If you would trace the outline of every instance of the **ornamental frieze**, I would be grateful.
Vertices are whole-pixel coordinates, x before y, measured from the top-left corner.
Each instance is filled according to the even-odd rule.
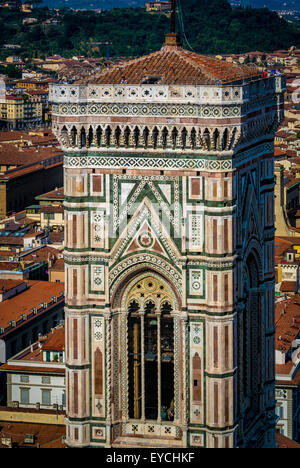
[[[223,118],[228,117],[241,117],[241,106],[234,105],[230,106],[209,105],[159,104],[143,104],[137,103],[133,104],[121,103],[103,103],[77,104],[67,104],[53,105],[53,115],[85,116],[90,115],[102,115],[107,116],[111,115],[116,116],[136,116],[185,117]]]
[[[135,168],[141,168],[145,169],[149,168],[168,169],[191,169],[211,171],[230,171],[232,168],[232,160],[219,160],[189,159],[159,158],[147,158],[125,157],[120,156],[116,157],[108,155],[106,157],[92,156],[65,156],[64,168],[86,168],[91,167],[112,168],[122,168],[126,167]]]

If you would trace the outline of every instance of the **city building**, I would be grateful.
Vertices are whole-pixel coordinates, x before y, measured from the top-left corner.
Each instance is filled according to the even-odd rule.
[[[283,114],[283,96],[285,81],[283,76],[262,76],[256,68],[232,64],[184,50],[173,31],[160,51],[110,68],[71,85],[54,85],[50,91],[53,113],[53,129],[65,154],[65,213],[67,420],[66,444],[70,447],[275,447],[274,254],[274,133]]]
[[[0,408],[0,448],[61,448],[65,448],[65,426],[60,421],[63,417],[63,412],[44,410],[27,410],[27,411],[9,408]],[[47,421],[52,420],[52,424]]]
[[[26,287],[20,292],[21,285],[19,284],[10,290],[10,297],[4,300],[0,304],[0,363],[4,363],[11,357],[37,341],[40,332],[43,336],[64,320],[64,284],[58,283],[51,283],[47,281],[37,281],[25,281]],[[2,284],[6,282],[12,280],[1,280]]]
[[[170,11],[171,9],[171,1],[164,1],[159,0],[155,1],[145,2],[146,11],[149,12],[153,12]]]
[[[40,336],[38,341],[11,358],[4,364],[0,368],[0,372],[5,373],[7,386],[7,407],[46,409],[58,409],[64,412],[66,403],[65,392],[65,366],[64,362],[65,358],[64,352],[65,344],[65,330],[63,324],[56,328],[52,329],[50,333],[44,336]]]
[[[3,171],[0,175],[0,218],[7,217],[13,213],[23,210],[28,206],[34,203],[36,196],[54,189],[62,184],[63,180],[63,157],[61,151],[54,147],[48,148],[29,148],[21,149],[14,146],[4,145],[0,149],[0,165]]]
[[[300,295],[296,294],[289,298],[277,300],[275,308],[276,316],[276,343],[275,347],[276,351],[276,413],[278,418],[277,427],[281,434],[296,441],[300,442]]]
[[[35,99],[31,99],[31,95],[21,95],[23,96],[15,95],[7,95],[4,102],[0,103],[0,125],[2,130],[18,130],[40,126],[42,123],[43,111],[42,102]]]

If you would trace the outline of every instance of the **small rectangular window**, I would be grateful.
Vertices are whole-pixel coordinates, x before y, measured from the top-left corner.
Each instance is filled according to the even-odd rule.
[[[51,404],[51,391],[49,390],[42,390],[42,405],[46,406],[50,406]]]
[[[25,383],[29,382],[29,376],[25,375],[21,375],[20,377],[20,381],[23,382],[27,382]]]
[[[48,376],[43,376],[42,379],[42,383],[45,384],[50,384],[50,377]]]
[[[21,404],[26,405],[30,404],[29,403],[29,389],[21,389]]]

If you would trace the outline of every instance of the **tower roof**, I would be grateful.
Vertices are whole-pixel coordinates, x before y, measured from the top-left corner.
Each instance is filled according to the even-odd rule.
[[[122,63],[103,70],[79,81],[79,84],[130,84],[134,85],[147,84],[174,85],[208,85],[232,83],[245,79],[253,78],[261,76],[258,70],[255,66],[250,66],[231,64],[220,60],[210,56],[202,55],[189,51],[182,48],[176,34],[171,33],[166,36],[166,42],[162,49],[158,51],[145,56]]]

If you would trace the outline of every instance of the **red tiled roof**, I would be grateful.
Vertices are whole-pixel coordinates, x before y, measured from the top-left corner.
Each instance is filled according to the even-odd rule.
[[[39,200],[50,199],[59,199],[59,200],[64,198],[64,187],[60,187],[62,188],[56,188],[56,189],[38,196],[35,198]]]
[[[56,367],[58,368],[50,367],[40,367],[27,365],[20,365],[7,363],[0,366],[0,371],[15,371],[32,373],[36,373],[57,374],[65,374],[65,368],[63,367]]]
[[[61,205],[51,205],[49,206],[42,206],[41,208],[41,212],[44,213],[63,213],[64,211],[64,207]]]
[[[37,443],[40,448],[61,448],[65,447],[63,440],[65,433],[65,426],[59,425],[42,424],[5,421],[0,421],[1,433],[0,431],[1,436],[11,437],[13,446],[19,446],[32,448],[37,447]],[[32,434],[35,436],[35,440],[34,444],[24,444],[24,439],[26,434]],[[0,448],[5,448],[5,446],[1,444],[2,437],[1,437],[0,444]]]
[[[65,267],[64,260],[65,259],[57,259],[54,264],[49,270],[53,271],[64,272]]]
[[[65,326],[61,326],[54,329],[47,335],[47,339],[43,342],[42,347],[43,350],[58,351],[63,351],[65,348]]]
[[[292,298],[280,302],[276,302],[275,307],[275,322],[276,326],[275,337],[275,345],[276,349],[286,353],[290,350],[291,345],[300,332],[300,294],[295,294]]]
[[[300,448],[300,444],[286,437],[278,432],[277,431],[276,436],[277,448]]]
[[[0,279],[0,293],[3,293],[19,286],[24,283],[24,281],[7,279]],[[1,262],[0,265],[1,267]]]
[[[239,81],[246,78],[252,78],[261,76],[259,70],[254,67],[231,64],[217,59],[210,56],[201,55],[185,50],[178,46],[164,46],[161,50],[139,58],[103,70],[79,81],[79,83],[112,84],[117,84],[121,83],[123,75],[128,84],[140,84],[150,76],[160,77],[156,84],[171,85],[169,84],[188,85],[215,84],[217,81],[223,83],[231,83]]]
[[[18,321],[22,314],[31,315],[31,309],[35,307],[38,308],[44,302],[48,303],[52,302],[52,296],[60,296],[64,288],[64,283],[55,283],[44,281],[26,281],[29,286],[29,288],[18,295],[3,301],[0,305],[0,326],[4,328],[8,327],[10,321]]]
[[[280,290],[282,292],[294,292],[296,287],[296,281],[284,281],[281,283]]]

